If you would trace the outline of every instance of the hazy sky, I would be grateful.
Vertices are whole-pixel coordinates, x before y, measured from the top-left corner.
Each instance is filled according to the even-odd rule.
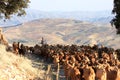
[[[44,11],[93,11],[108,10],[112,10],[113,6],[113,0],[30,0],[31,2],[29,7],[33,9]]]

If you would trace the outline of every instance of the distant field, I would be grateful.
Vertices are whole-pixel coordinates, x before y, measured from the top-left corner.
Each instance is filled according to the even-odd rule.
[[[46,41],[47,43],[52,44],[81,44],[79,45],[86,44],[102,44],[109,47],[120,48],[119,44],[120,38],[115,32],[115,28],[113,26],[112,28],[110,24],[98,24],[80,21],[76,20],[68,19],[39,19],[41,20],[37,20],[26,23],[23,24],[15,27],[12,27],[4,29],[4,33],[6,37],[9,41],[11,44],[14,41],[19,41],[23,43],[31,45],[33,44],[40,43],[42,36]]]

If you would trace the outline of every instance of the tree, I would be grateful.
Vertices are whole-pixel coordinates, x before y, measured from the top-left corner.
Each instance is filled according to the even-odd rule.
[[[26,14],[25,12],[25,8],[29,7],[28,6],[29,1],[30,2],[29,0],[0,0],[0,18],[3,18],[8,19],[12,16],[10,15],[17,14],[19,16]]]
[[[114,0],[114,6],[112,12],[114,15],[115,13],[115,17],[111,20],[112,27],[114,25],[117,30],[117,34],[120,34],[120,0]]]

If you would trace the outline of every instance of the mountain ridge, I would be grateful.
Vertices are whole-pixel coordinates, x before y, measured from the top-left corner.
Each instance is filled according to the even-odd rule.
[[[109,23],[113,17],[113,15],[112,15],[110,10],[102,11],[91,12],[87,11],[81,11],[65,12],[57,12],[59,11],[53,12],[48,12],[35,10],[29,9],[26,10],[27,14],[26,16],[17,17],[19,16],[14,16],[9,20],[7,20],[4,22],[3,18],[0,22],[0,26],[3,27],[16,26],[16,25],[31,21],[33,21],[39,19],[44,19],[48,18],[53,19],[61,18],[66,19],[71,19],[83,21],[86,21],[94,23],[104,23],[102,24],[107,23]]]

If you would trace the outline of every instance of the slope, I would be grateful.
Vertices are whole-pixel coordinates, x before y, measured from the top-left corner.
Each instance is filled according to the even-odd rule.
[[[6,28],[5,27],[4,32],[6,36],[9,41],[9,42],[18,41],[22,42],[23,43],[32,45],[33,44],[40,43],[42,36],[46,41],[47,43],[52,44],[80,44],[78,45],[87,44],[102,44],[109,47],[119,48],[120,46],[118,45],[119,43],[120,38],[119,35],[116,35],[116,31],[114,27],[110,27],[112,26],[109,24],[102,24],[86,22],[77,20],[69,19],[38,19],[40,20],[36,20],[29,22],[23,24],[15,27]]]
[[[6,52],[5,47],[6,46],[0,45],[0,80],[34,80],[36,77],[36,79],[38,78],[40,79],[38,80],[43,79],[44,75],[43,77],[44,73],[44,70],[39,70],[36,68],[34,68],[32,63],[33,63],[31,60],[24,57],[21,57],[17,55],[14,55],[14,54],[10,52]]]

